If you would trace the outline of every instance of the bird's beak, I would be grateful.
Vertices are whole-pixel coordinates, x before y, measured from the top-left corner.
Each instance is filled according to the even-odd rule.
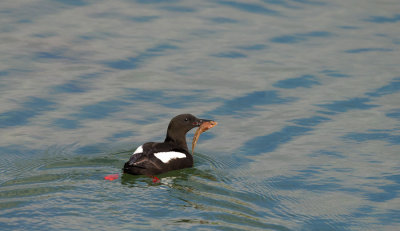
[[[194,123],[193,121],[193,125],[198,127],[199,126],[205,122],[211,122],[212,120],[203,119],[200,119],[196,120]]]

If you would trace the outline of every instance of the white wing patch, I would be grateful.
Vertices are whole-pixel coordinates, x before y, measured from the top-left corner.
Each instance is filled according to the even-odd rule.
[[[176,152],[170,151],[172,152],[162,152],[154,153],[154,157],[155,156],[159,159],[164,163],[168,163],[171,160],[177,158],[186,158],[186,154],[180,152]]]
[[[140,146],[135,150],[133,154],[142,153],[143,153],[143,149],[142,145]]]

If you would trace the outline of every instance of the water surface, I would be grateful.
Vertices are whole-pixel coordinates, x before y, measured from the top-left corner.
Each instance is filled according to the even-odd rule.
[[[19,2],[8,0],[0,2],[0,225],[3,230],[173,230],[182,229],[205,230],[395,230],[399,227],[400,143],[400,52],[400,6],[396,0],[382,2],[370,1],[269,0],[249,1],[211,0],[207,1],[119,0],[115,1],[65,0],[36,0]],[[199,117],[217,120],[219,125],[203,134],[196,148],[195,167],[160,175],[161,183],[156,184],[146,177],[121,174],[121,168],[136,147],[145,142],[163,140],[169,120],[179,113],[191,113]],[[121,177],[114,181],[104,181],[103,176],[120,172]],[[188,141],[193,137],[193,131],[188,134]]]

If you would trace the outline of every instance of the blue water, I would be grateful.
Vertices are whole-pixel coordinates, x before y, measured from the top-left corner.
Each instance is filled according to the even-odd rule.
[[[397,0],[377,1],[267,0],[254,1],[226,0],[193,1],[135,0],[99,1],[83,0],[47,0],[15,1],[0,1],[0,230],[300,230],[398,230],[400,223],[400,51],[400,6]],[[194,167],[161,175],[159,184],[144,176],[122,175],[121,168],[136,147],[147,141],[163,141],[169,120],[180,113],[191,113],[199,117],[217,120],[219,125],[202,134],[196,148]],[[120,173],[119,180],[105,181],[103,176]],[[192,130],[188,135],[189,146],[193,135]]]

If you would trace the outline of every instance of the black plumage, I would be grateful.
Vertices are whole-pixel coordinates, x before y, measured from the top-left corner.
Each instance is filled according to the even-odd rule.
[[[193,156],[189,153],[186,141],[186,133],[192,129],[192,128],[200,126],[203,122],[211,120],[208,120],[199,119],[190,114],[182,114],[173,118],[169,123],[166,136],[164,142],[149,142],[139,146],[129,160],[125,164],[123,170],[126,173],[137,175],[147,175],[151,176],[163,173],[168,171],[192,167],[193,165]]]

